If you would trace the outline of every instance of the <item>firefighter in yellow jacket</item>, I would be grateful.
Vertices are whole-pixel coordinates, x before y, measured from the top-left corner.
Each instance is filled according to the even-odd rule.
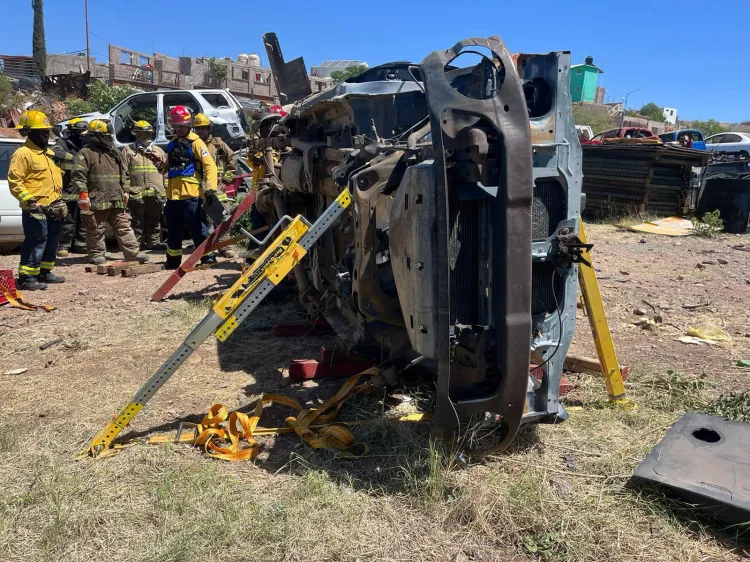
[[[192,130],[192,118],[190,112],[183,106],[175,106],[170,113],[170,119],[176,138],[170,142],[167,148],[167,202],[165,208],[168,229],[166,269],[176,269],[181,263],[183,230],[187,225],[196,249],[206,238],[209,232],[201,220],[199,201],[202,187],[207,200],[216,197],[217,175],[215,162],[211,157],[205,144]],[[202,263],[215,263],[216,259],[213,255],[206,255],[201,258]]]
[[[197,113],[193,119],[193,130],[206,145],[209,153],[217,166],[217,199],[227,206],[228,200],[224,187],[234,180],[237,170],[237,158],[235,152],[220,138],[212,135],[212,123],[209,118],[201,113]],[[219,251],[223,257],[232,258],[236,256],[235,252],[229,248],[224,248]],[[205,185],[205,179],[202,183],[202,192]]]
[[[136,139],[134,145],[123,148],[122,153],[130,178],[130,186],[128,208],[132,217],[133,230],[142,250],[163,250],[167,247],[161,240],[160,223],[164,205],[166,201],[165,178],[161,171],[166,162],[166,156],[163,150],[153,143],[154,135],[153,125],[144,120],[136,121],[133,129]]]
[[[139,246],[131,226],[131,219],[126,209],[129,187],[129,174],[121,154],[113,145],[112,131],[109,125],[101,120],[92,120],[88,126],[87,132],[88,144],[76,155],[71,176],[72,185],[78,190],[79,196],[78,202],[86,229],[89,260],[95,264],[102,264],[106,262],[105,230],[108,223],[113,230],[118,244],[126,259],[139,259],[147,262],[148,256],[138,253]]]
[[[25,290],[35,290],[46,289],[48,283],[63,283],[65,278],[51,274],[58,248],[61,226],[67,214],[67,207],[61,199],[62,187],[62,173],[52,160],[53,152],[47,148],[52,127],[46,115],[40,111],[30,110],[21,115],[17,128],[27,137],[25,145],[16,150],[9,163],[8,180],[11,193],[20,202],[24,235],[20,258],[18,288]]]

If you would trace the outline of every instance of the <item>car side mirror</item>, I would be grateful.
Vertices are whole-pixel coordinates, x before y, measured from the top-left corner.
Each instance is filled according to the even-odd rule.
[[[114,119],[114,130],[115,134],[119,134],[123,129],[124,127],[124,123],[122,117],[118,115],[116,115]]]

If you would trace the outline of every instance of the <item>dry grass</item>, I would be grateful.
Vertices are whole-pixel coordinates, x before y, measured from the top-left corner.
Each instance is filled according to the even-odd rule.
[[[341,419],[371,419],[373,423],[354,427],[357,438],[371,446],[371,456],[352,462],[330,451],[311,451],[292,436],[264,439],[265,450],[256,464],[213,461],[187,446],[133,446],[110,458],[78,462],[72,457],[181,341],[211,304],[205,299],[146,304],[154,284],[145,277],[128,285],[96,279],[109,294],[104,301],[78,297],[77,288],[56,303],[60,309],[51,315],[2,312],[10,329],[0,340],[0,363],[8,368],[29,367],[28,374],[0,380],[0,560],[141,560],[145,561],[256,560],[562,560],[566,561],[643,560],[739,560],[748,541],[701,518],[691,506],[676,502],[656,491],[631,489],[626,484],[634,468],[687,408],[745,415],[748,396],[730,394],[715,372],[726,370],[710,350],[700,352],[710,377],[686,376],[655,367],[639,372],[643,361],[633,361],[627,389],[639,407],[625,411],[610,408],[602,382],[593,377],[579,377],[575,391],[564,399],[571,418],[563,424],[528,428],[516,438],[510,451],[483,460],[429,440],[429,425],[386,422],[382,416],[412,408],[430,409],[430,388],[411,389],[411,401],[399,403],[378,392],[353,398],[341,413]],[[281,321],[301,320],[300,310],[287,301],[263,307],[224,344],[207,341],[133,422],[134,431],[172,430],[177,420],[202,414],[215,401],[233,408],[248,406],[264,390],[280,391],[316,404],[338,383],[318,387],[280,386],[279,370],[293,357],[314,357],[320,344],[332,345],[332,338],[275,338],[259,329]],[[640,333],[629,348],[645,355],[650,345],[668,346]],[[62,336],[66,343],[40,353],[38,340]],[[748,356],[738,337],[727,362]],[[678,346],[683,371],[697,359]],[[268,414],[281,424],[286,410]],[[614,333],[619,342],[630,331]],[[724,281],[705,288],[714,292]],[[673,365],[660,355],[658,364]],[[92,281],[82,273],[80,283]]]

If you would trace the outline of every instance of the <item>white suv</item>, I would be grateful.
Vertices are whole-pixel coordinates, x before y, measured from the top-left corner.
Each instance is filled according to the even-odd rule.
[[[155,143],[163,147],[168,143],[167,127],[170,109],[178,105],[183,105],[193,113],[203,113],[214,123],[213,134],[220,137],[235,150],[241,148],[244,142],[249,124],[242,106],[229,91],[218,89],[198,89],[194,90],[165,90],[137,93],[125,98],[107,113],[90,113],[77,116],[87,121],[95,119],[103,119],[111,122],[115,132],[115,144],[120,148],[136,141],[131,129],[137,120],[146,120],[155,127]],[[58,131],[65,127],[67,120],[56,124]]]
[[[18,200],[10,192],[8,181],[8,170],[11,157],[16,150],[25,143],[24,139],[0,137],[0,252],[9,252],[15,250],[23,241],[24,237],[22,225],[21,212]]]

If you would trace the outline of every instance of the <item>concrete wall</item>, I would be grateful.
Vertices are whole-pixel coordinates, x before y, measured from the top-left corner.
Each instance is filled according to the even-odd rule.
[[[85,72],[87,69],[87,60],[85,56],[71,55],[47,54],[47,74],[52,75]],[[105,79],[109,79],[109,69],[108,64],[96,63],[96,57],[90,57],[91,63],[91,76],[95,78]]]
[[[148,54],[110,45],[109,50],[109,78],[112,83],[128,83],[144,89],[157,88],[190,89],[211,87],[226,88],[236,96],[253,98],[269,103],[278,103],[278,97],[270,69],[231,59],[218,59],[217,63],[225,65],[227,69],[227,77],[223,84],[211,84],[207,72],[209,58],[182,57],[176,58],[160,53]],[[310,82],[313,92],[321,91],[331,84],[331,79],[313,77]]]

